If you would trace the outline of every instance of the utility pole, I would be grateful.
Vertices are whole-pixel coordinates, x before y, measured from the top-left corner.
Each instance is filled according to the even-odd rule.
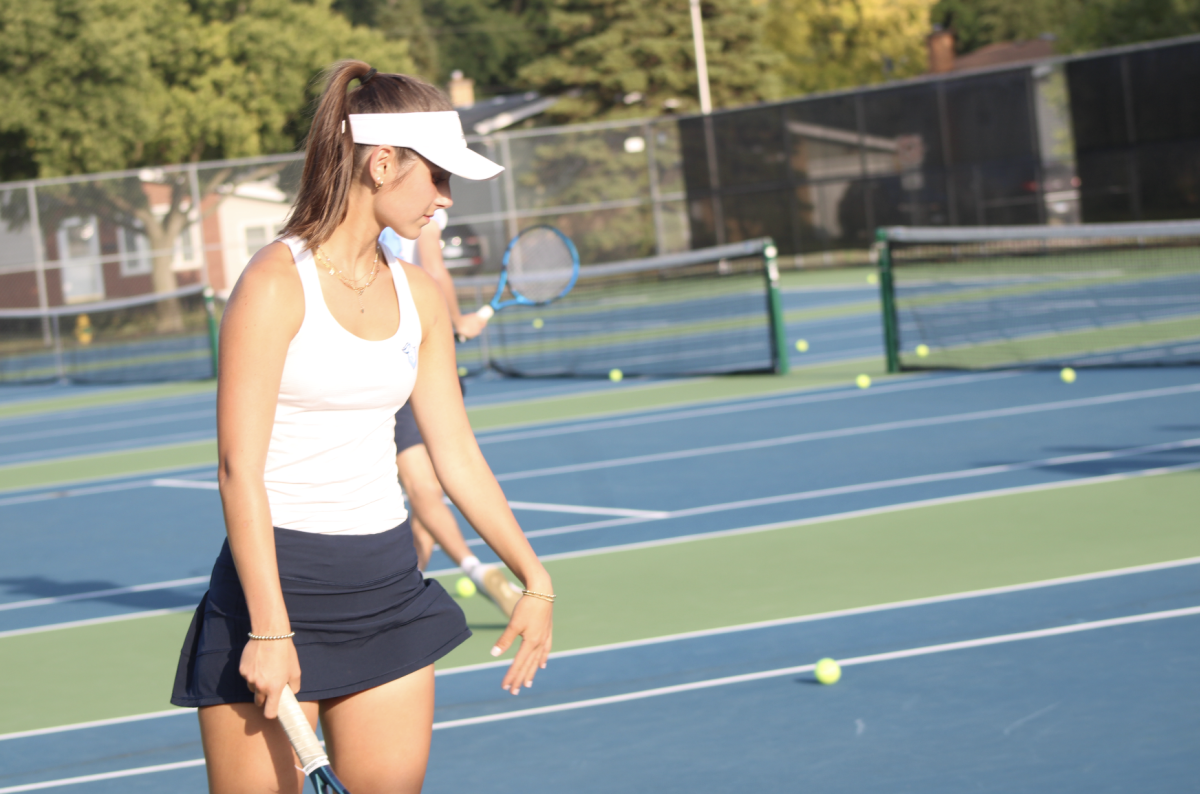
[[[713,120],[711,117],[712,107],[701,14],[700,0],[690,0],[690,9],[694,43],[701,110],[705,117],[703,121],[709,182],[712,192],[712,206],[715,237],[718,244],[725,244],[726,234],[722,198],[719,192],[720,185]]]
[[[700,102],[702,114],[709,115],[712,111],[712,107],[701,14],[700,0],[690,0],[691,21],[693,34]]]

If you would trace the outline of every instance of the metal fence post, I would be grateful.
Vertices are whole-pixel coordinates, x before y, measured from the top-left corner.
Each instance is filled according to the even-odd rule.
[[[878,266],[880,293],[886,358],[886,368],[889,373],[897,373],[901,371],[897,320],[894,291],[894,283],[890,248],[886,229],[881,228],[876,231],[876,244],[878,248]]]
[[[26,188],[34,255],[35,275],[38,297],[38,306],[44,313],[41,321],[44,345],[48,347],[53,344],[53,337],[48,316],[48,297],[45,273],[45,257],[40,220],[40,214],[35,187],[30,183]]]
[[[508,136],[501,134],[498,137],[500,144],[501,165],[505,168],[503,174],[505,195],[507,230],[509,241],[519,233],[519,220],[517,214],[515,183],[512,166],[512,159],[510,141]],[[504,240],[506,245],[508,240]]]
[[[211,286],[212,281],[209,266],[208,248],[204,233],[203,215],[201,209],[201,197],[198,178],[198,166],[193,162],[188,169],[189,184],[191,195],[191,205],[189,215],[195,214],[195,222],[199,227],[201,258],[203,273],[202,283]],[[192,222],[189,216],[189,223],[185,230],[189,228]],[[216,373],[214,361],[214,378]]]
[[[780,279],[777,260],[778,250],[773,240],[769,237],[764,239],[762,254],[767,282],[768,296],[768,307],[772,330],[772,342],[775,374],[787,374],[790,368],[785,319],[780,289]]]
[[[648,120],[643,123],[643,131],[646,141],[649,186],[652,205],[652,213],[655,230],[656,244],[656,254],[661,255],[666,254],[665,234],[658,177],[657,160],[657,151],[654,132],[651,122]]]

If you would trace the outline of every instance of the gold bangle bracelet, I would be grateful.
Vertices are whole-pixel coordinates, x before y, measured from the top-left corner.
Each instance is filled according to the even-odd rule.
[[[295,636],[295,631],[289,633],[280,635],[257,635],[252,632],[248,632],[248,637],[253,640],[258,640],[262,641],[271,640],[282,640],[291,638]]]
[[[557,596],[553,594],[547,594],[539,593],[527,590],[522,590],[522,595],[531,597],[553,603]]]

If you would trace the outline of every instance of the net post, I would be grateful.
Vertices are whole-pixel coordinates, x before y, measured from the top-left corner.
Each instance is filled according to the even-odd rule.
[[[777,260],[778,250],[772,238],[768,237],[762,240],[762,255],[768,295],[768,305],[772,337],[773,368],[775,373],[780,375],[788,373],[790,368],[786,330],[779,283],[780,279]]]
[[[878,228],[876,234],[876,241],[875,245],[885,346],[886,365],[887,373],[900,373],[898,329],[895,304],[894,285],[889,238],[886,228]]]
[[[211,286],[206,286],[202,293],[205,307],[210,347],[210,352],[212,367],[212,378],[218,378],[218,349],[219,331],[216,317],[215,294]]]

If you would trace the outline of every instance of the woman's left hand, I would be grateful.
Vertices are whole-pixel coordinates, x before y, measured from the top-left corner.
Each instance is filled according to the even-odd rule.
[[[508,625],[491,652],[493,656],[499,656],[508,650],[518,636],[523,638],[517,653],[502,682],[502,687],[515,695],[519,694],[522,685],[531,687],[536,672],[539,668],[544,669],[551,649],[553,609],[552,603],[541,599],[525,596],[518,601]]]

